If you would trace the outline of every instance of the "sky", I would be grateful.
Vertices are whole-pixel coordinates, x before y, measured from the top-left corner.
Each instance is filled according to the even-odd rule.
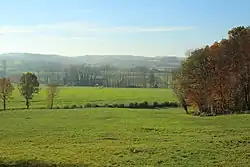
[[[236,26],[250,26],[250,19],[249,0],[186,0],[21,0],[0,0],[0,53],[19,52],[23,52],[49,54],[60,54],[66,56],[101,55],[124,55],[147,56],[184,56],[187,50],[204,46],[213,42],[227,37],[227,31]]]

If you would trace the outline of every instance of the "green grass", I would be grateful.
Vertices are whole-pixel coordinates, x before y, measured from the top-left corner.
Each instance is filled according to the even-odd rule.
[[[33,160],[62,165],[68,164],[75,165],[104,166],[236,166],[243,167],[249,165],[250,153],[250,115],[238,115],[211,117],[195,117],[188,115],[181,109],[172,109],[156,110],[95,108],[97,109],[67,110],[39,110],[35,109],[0,112],[0,167],[2,162],[6,165],[12,162]],[[167,89],[138,89],[104,88],[62,87],[55,101],[55,106],[76,105],[82,105],[87,103],[106,104],[120,103],[127,104],[131,102],[144,102],[142,101],[155,102],[174,101],[176,100],[171,90]],[[25,103],[16,88],[12,98],[7,103],[7,108],[21,108],[25,107]],[[47,105],[46,96],[46,90],[44,87],[39,95],[34,97],[31,103],[31,108],[45,107]]]
[[[60,87],[59,90],[60,90],[57,98],[55,98],[55,106],[76,105],[83,105],[87,103],[105,104],[122,103],[127,104],[131,102],[141,102],[145,101],[152,102],[156,101],[159,102],[171,101],[175,100],[174,94],[173,94],[172,90],[168,89],[153,89],[147,88],[149,89],[137,88],[104,88],[90,87],[92,88],[86,87]],[[35,96],[31,103],[31,108],[46,107],[47,105],[47,92],[46,87],[44,87],[39,94]],[[13,93],[12,97],[7,104],[7,108],[21,108],[25,107],[25,102],[23,97],[22,97],[17,89]]]
[[[65,110],[31,110],[0,112],[0,156],[4,164],[16,161],[23,160],[38,160],[58,164],[68,164],[96,166],[197,166],[201,167],[220,166],[238,166],[240,167],[249,166],[250,152],[250,115],[238,115],[211,117],[194,117],[186,114],[180,109],[149,110],[115,109],[99,109]],[[112,101],[113,99],[107,93],[108,101]],[[97,96],[91,96],[90,100],[94,100]],[[94,92],[103,90],[90,90]],[[124,93],[129,94],[125,90]]]

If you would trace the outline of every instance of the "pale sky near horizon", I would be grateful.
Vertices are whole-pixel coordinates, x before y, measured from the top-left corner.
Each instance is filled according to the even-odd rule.
[[[227,37],[228,30],[235,26],[249,26],[250,22],[249,18],[250,14],[249,8],[250,4],[250,0],[240,0],[236,1],[228,0],[212,0],[208,1],[202,0],[24,0],[20,1],[16,0],[0,0],[0,53],[13,52],[23,52],[53,54],[59,54],[67,56],[100,55],[125,55],[148,56],[166,56],[170,55],[183,56],[188,49],[197,48],[221,39]]]

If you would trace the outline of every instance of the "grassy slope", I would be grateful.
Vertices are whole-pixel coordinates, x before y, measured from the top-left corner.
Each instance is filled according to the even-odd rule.
[[[145,101],[152,102],[156,101],[160,102],[169,101],[175,99],[173,94],[170,89],[141,89],[143,88],[135,89],[133,88],[129,89],[123,88],[125,89],[119,88],[99,88],[93,87],[95,88],[83,87],[61,87],[59,93],[58,98],[55,99],[55,105],[61,106],[74,104],[78,105],[82,105],[88,103],[86,102],[101,104],[106,104],[121,103],[140,102]],[[20,96],[20,94],[16,88],[11,98],[6,106],[9,108],[21,108],[25,107],[24,98]],[[45,107],[47,103],[46,96],[46,88],[42,88],[42,92],[35,96],[31,103],[31,108]]]
[[[34,159],[56,163],[69,164],[86,164],[92,166],[106,166],[110,165],[117,166],[144,166],[203,166],[238,166],[243,167],[249,165],[250,135],[250,115],[240,115],[212,117],[195,117],[187,115],[180,109],[156,110],[100,109],[66,110],[58,110],[54,111],[50,110],[16,111],[0,113],[0,157],[7,163],[11,161]]]

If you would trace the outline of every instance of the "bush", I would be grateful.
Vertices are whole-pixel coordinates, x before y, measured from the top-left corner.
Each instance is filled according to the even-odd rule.
[[[62,107],[65,109],[69,109],[71,107],[67,106]]]
[[[153,102],[153,107],[155,108],[159,106],[158,102]]]
[[[113,108],[113,105],[109,104],[108,106],[109,108]]]
[[[148,108],[149,106],[147,101],[143,101],[145,102],[139,103],[139,108]]]
[[[71,105],[71,107],[69,108],[73,109],[77,108],[77,105]]]
[[[169,107],[170,105],[170,103],[166,101],[167,102],[162,103],[163,107]]]
[[[134,108],[138,108],[139,106],[137,102],[134,103]]]
[[[134,103],[129,103],[129,108],[134,108]]]
[[[105,104],[104,107],[108,108],[112,108],[115,107],[111,104]]]
[[[158,103],[158,106],[156,107],[161,108],[165,107],[164,104],[165,103]]]
[[[60,106],[57,106],[56,109],[60,109]]]
[[[146,105],[144,106],[148,106],[148,102],[146,101],[142,102]]]
[[[96,108],[96,104],[91,104],[91,108]]]
[[[118,108],[125,108],[125,105],[124,104],[120,104],[119,103]]]
[[[84,108],[91,108],[92,105],[89,103],[88,103],[84,105]]]
[[[146,108],[144,109],[151,108],[158,108],[171,107],[175,108],[179,106],[178,103],[174,102],[166,102],[160,103],[156,102],[156,101],[151,104],[150,104],[146,101],[140,103],[134,102],[136,103],[129,103],[128,108]],[[123,108],[123,105],[122,106]],[[124,106],[125,108],[125,105]]]
[[[91,104],[91,108],[95,108],[100,107],[96,104]]]
[[[178,107],[178,104],[175,102],[162,102],[164,103],[153,102],[152,105],[150,104],[146,101],[140,103],[136,102],[132,103],[132,102],[127,105],[123,104],[107,104],[101,105],[88,103],[84,105],[84,109],[85,108],[95,108],[99,107],[114,108],[146,108],[144,109],[151,108],[155,108],[159,107],[157,108],[164,107]],[[76,107],[75,105],[72,105],[71,108],[83,108],[82,104]],[[64,109],[66,107],[65,105]],[[70,108],[69,106],[68,108]]]
[[[113,108],[118,108],[119,105],[117,104],[113,104]]]
[[[169,102],[169,107],[178,107],[178,104],[175,102]]]
[[[109,104],[105,104],[104,107],[108,108],[109,106]]]

